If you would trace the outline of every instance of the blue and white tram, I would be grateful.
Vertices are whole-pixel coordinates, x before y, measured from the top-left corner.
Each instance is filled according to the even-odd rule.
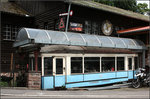
[[[137,67],[138,69],[138,64],[137,59],[138,61],[138,55],[136,54],[87,54],[82,54],[60,53],[43,53],[41,54],[42,60],[42,89],[50,89],[52,88],[65,86],[66,88],[79,87],[91,86],[108,84],[120,82],[127,81],[130,79],[133,79],[133,72]]]
[[[38,60],[37,59],[37,55],[34,55],[34,50],[39,51],[39,58],[41,61],[40,65],[42,77],[41,75],[41,81],[42,89],[52,89],[56,87],[62,87],[62,86],[67,88],[78,87],[92,86],[108,84],[126,81],[133,78],[134,70],[138,68],[140,63],[144,66],[144,57],[146,47],[142,42],[135,40],[131,39],[114,37],[102,36],[90,35],[86,34],[72,33],[67,33],[58,31],[42,30],[38,29],[23,28],[19,32],[16,40],[13,47],[20,47],[20,49],[24,50],[29,53],[30,61],[29,68],[34,69],[35,64],[34,59]]]

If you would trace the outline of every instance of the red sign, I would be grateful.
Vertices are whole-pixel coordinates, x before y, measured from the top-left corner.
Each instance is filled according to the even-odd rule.
[[[59,29],[65,28],[64,22],[62,17],[59,24]]]

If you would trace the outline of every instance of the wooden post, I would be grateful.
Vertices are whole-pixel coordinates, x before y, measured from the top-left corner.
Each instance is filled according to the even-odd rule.
[[[13,76],[12,75],[13,63],[13,53],[11,53],[11,62],[10,67],[11,75],[9,76]]]
[[[35,63],[35,70],[37,73],[38,69],[38,51],[34,51]]]

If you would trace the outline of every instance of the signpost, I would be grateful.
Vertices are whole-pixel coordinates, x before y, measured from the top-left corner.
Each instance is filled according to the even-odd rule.
[[[67,16],[66,29],[65,29],[65,32],[67,32],[67,29],[68,29],[69,16],[72,16],[73,15],[73,11],[72,10],[70,11],[70,8],[71,8],[71,3],[69,4],[69,7],[68,7],[68,13],[62,13],[62,14],[59,14],[59,16]],[[62,22],[60,22],[59,26],[61,26]],[[64,20],[61,18],[61,20]],[[59,28],[60,28],[60,27]]]
[[[70,13],[63,13],[58,15],[61,16],[67,16],[69,14],[71,17],[73,15],[73,11],[71,9]]]

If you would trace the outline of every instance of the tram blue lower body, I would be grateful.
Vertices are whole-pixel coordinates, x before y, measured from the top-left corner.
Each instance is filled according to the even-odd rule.
[[[42,89],[52,89],[56,87],[61,87],[63,86],[67,88],[79,87],[92,86],[108,84],[120,82],[127,81],[130,79],[133,79],[134,71],[120,71],[118,72],[114,72],[102,73],[84,74],[72,75],[68,75],[64,76],[66,75],[50,76],[43,76],[42,79]]]

